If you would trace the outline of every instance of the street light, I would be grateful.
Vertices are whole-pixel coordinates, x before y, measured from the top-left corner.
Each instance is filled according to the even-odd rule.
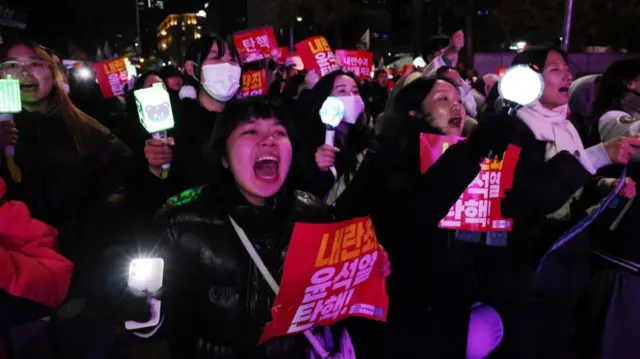
[[[207,17],[207,13],[203,10],[201,10],[195,15],[198,17],[206,18]]]
[[[299,22],[302,22],[303,20],[303,18],[302,17],[298,17],[295,19]]]

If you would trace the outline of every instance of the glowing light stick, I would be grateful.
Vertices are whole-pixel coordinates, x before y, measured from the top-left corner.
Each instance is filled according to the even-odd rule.
[[[542,95],[544,88],[544,81],[541,74],[528,65],[515,65],[505,71],[498,84],[498,91],[510,115],[514,115],[520,107],[531,104],[538,100]]]
[[[321,120],[325,125],[326,129],[325,144],[333,146],[335,137],[335,130],[342,120],[344,116],[345,112],[344,105],[340,99],[336,97],[330,96],[323,104],[320,110],[320,116]]]
[[[325,125],[326,131],[325,140],[325,144],[332,146],[334,146],[335,136],[335,130],[343,119],[345,112],[344,104],[339,98],[330,96],[324,102],[319,112],[321,120]],[[336,179],[337,179],[337,171],[333,165],[330,169]]]
[[[139,258],[131,261],[129,267],[128,286],[137,291],[152,294],[157,292],[162,288],[163,282],[164,260],[161,258]],[[150,297],[148,301],[151,307],[152,315],[150,321],[144,323],[129,321],[125,321],[125,328],[129,330],[134,330],[156,326],[160,323],[161,317],[160,313],[161,305],[161,301]]]
[[[21,112],[22,108],[21,107],[20,88],[19,81],[12,79],[9,74],[6,79],[0,79],[0,122],[5,121],[13,121],[13,113]],[[21,173],[14,160],[15,150],[14,145],[9,145],[4,148],[4,153],[7,159],[8,168],[13,181],[17,183],[21,181]]]
[[[166,143],[167,139],[167,130],[174,127],[174,120],[172,112],[169,94],[160,82],[151,87],[134,91],[134,95],[136,102],[140,121],[146,130],[151,134],[154,139],[159,139]],[[161,167],[166,170],[170,168],[170,163],[166,163]]]

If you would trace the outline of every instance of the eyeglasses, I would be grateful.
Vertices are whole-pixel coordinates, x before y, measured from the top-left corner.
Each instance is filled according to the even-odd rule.
[[[45,73],[47,70],[47,64],[42,61],[28,61],[24,62],[16,61],[7,61],[0,64],[0,71],[6,75],[10,75],[15,78],[16,78],[25,70],[35,75],[39,75]]]

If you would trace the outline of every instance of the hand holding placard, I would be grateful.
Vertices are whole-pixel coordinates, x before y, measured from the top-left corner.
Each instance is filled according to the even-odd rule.
[[[10,75],[5,79],[0,79],[0,123],[3,127],[0,133],[2,137],[6,136],[10,144],[6,144],[4,148],[4,153],[7,159],[7,166],[13,181],[17,183],[21,181],[21,172],[15,163],[14,159],[15,151],[14,144],[17,139],[17,131],[13,122],[13,113],[17,113],[21,111],[20,85],[18,80],[13,80]],[[13,124],[7,126],[6,123]],[[7,131],[5,134],[5,127]]]
[[[146,130],[150,133],[154,139],[161,140],[166,143],[167,139],[167,130],[174,127],[174,120],[171,108],[169,95],[160,82],[149,88],[142,89],[134,91],[140,121]],[[166,163],[161,166],[166,170],[170,168],[170,163]]]

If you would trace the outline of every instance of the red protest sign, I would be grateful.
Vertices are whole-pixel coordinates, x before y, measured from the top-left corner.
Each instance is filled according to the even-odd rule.
[[[302,41],[296,44],[296,49],[304,64],[305,69],[309,71],[316,70],[321,77],[327,74],[339,69],[339,68],[334,55],[326,39],[321,36],[315,36]]]
[[[373,55],[371,52],[355,50],[342,50],[338,49],[335,53],[337,61],[342,67],[343,71],[352,73],[361,78],[366,78],[370,77],[373,61]]]
[[[249,71],[243,72],[242,77],[242,90],[239,95],[240,98],[255,96],[266,95],[268,91],[267,85],[266,74],[265,70],[259,70],[257,71]]]
[[[96,74],[96,77],[102,93],[105,98],[110,98],[123,95],[125,91],[125,86],[129,80],[124,57],[119,59],[111,60],[91,64]]]
[[[317,326],[327,326],[349,317],[357,316],[385,322],[389,305],[385,280],[376,273],[383,260],[382,249],[378,243],[370,218],[364,217],[336,223],[323,224],[297,223],[294,228],[285,263],[280,289],[272,309],[272,321],[266,325],[260,341],[262,343],[271,338],[302,332]]]
[[[439,228],[481,232],[499,231],[508,232],[512,230],[512,220],[501,218],[500,199],[505,197],[505,190],[512,187],[515,169],[520,153],[520,147],[509,145],[501,160],[496,159],[492,160],[486,159],[481,165],[480,173],[461,195],[449,212],[439,223]],[[420,139],[420,151],[421,173],[425,173],[428,169],[450,145],[454,144],[464,138],[453,136],[444,136],[422,133]]]
[[[287,47],[280,47],[275,51],[273,53],[273,61],[280,64],[285,64],[286,60],[287,59],[289,55],[289,51]]]
[[[240,55],[242,62],[247,63],[260,60],[267,58],[271,58],[273,53],[277,52],[278,50],[277,44],[272,27],[267,26],[235,33],[233,35],[234,43]]]

